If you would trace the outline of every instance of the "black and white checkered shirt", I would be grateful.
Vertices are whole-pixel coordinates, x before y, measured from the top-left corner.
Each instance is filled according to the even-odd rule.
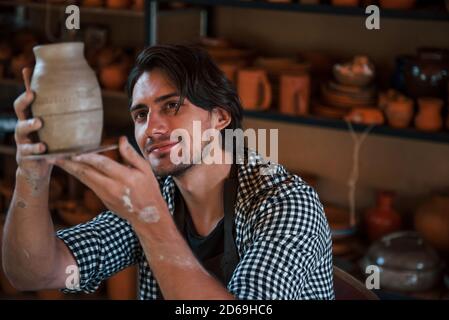
[[[299,177],[289,173],[279,164],[271,166],[271,175],[262,174],[261,167],[262,159],[255,153],[250,153],[248,163],[238,165],[238,190],[235,209],[236,244],[240,260],[226,288],[238,299],[334,299],[333,278],[332,246],[330,232],[323,208],[316,192]],[[130,224],[112,212],[106,211],[89,222],[71,228],[58,231],[57,236],[64,241],[73,253],[78,264],[80,273],[80,292],[93,293],[103,281],[117,272],[133,264],[139,264],[139,299],[157,299],[157,285],[139,241]],[[168,205],[169,210],[173,215],[175,184],[171,176],[160,180],[161,192]],[[65,289],[65,293],[77,290]]]

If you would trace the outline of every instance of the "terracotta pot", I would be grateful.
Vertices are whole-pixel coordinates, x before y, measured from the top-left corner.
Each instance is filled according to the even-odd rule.
[[[368,210],[365,215],[365,222],[366,230],[368,237],[371,241],[374,241],[381,238],[386,235],[392,233],[401,229],[401,217],[393,208],[393,204],[394,194],[390,192],[384,192],[379,192],[377,199],[377,203],[375,207]]]
[[[264,70],[258,69],[243,69],[238,72],[238,92],[244,108],[250,110],[262,110],[267,109],[270,107],[272,96],[272,89],[266,73]]]
[[[443,100],[435,98],[419,98],[418,101],[419,111],[415,119],[415,125],[419,130],[426,131],[437,131],[442,128],[443,122],[441,112],[443,105]]]
[[[104,88],[110,90],[123,91],[125,84],[127,80],[127,74],[125,69],[122,64],[115,63],[101,69],[100,74],[100,81]]]
[[[332,5],[337,6],[358,6],[359,4],[359,0],[333,0],[331,1]]]
[[[413,106],[413,100],[408,98],[404,97],[403,98],[393,99],[386,102],[385,111],[386,116],[388,120],[389,126],[397,128],[404,128],[408,127],[410,123],[413,118],[414,113]]]
[[[129,8],[131,4],[131,0],[106,0],[106,5],[108,8],[115,9],[124,9]]]
[[[91,7],[99,7],[103,6],[103,0],[83,0],[82,2],[82,6]]]
[[[414,220],[415,229],[418,231],[425,240],[437,249],[442,251],[449,252],[449,193],[439,194],[433,196],[427,200],[421,205],[418,208],[415,213]]]
[[[119,48],[112,46],[107,46],[105,47],[100,49],[96,54],[96,65],[95,63],[96,68],[101,69],[111,64],[119,62],[123,54],[123,50]]]
[[[361,124],[370,125],[382,125],[384,122],[384,117],[382,112],[378,108],[364,107],[354,108],[344,118],[348,121]]]
[[[232,62],[230,63],[236,64],[242,67],[248,66],[252,59],[253,54],[251,51],[243,49],[215,46],[217,47],[206,47],[206,50],[214,61],[219,64],[222,63],[227,63]]]
[[[134,0],[133,9],[140,11],[143,11],[144,9],[145,0]]]
[[[416,2],[416,0],[379,0],[380,4],[380,5],[382,8],[391,9],[410,9],[414,7]]]
[[[38,131],[39,139],[46,144],[50,153],[98,147],[100,143],[103,126],[103,108],[100,88],[94,72],[89,66],[83,56],[84,44],[80,42],[63,43],[39,46],[35,47],[36,65],[32,78],[31,87],[36,93],[36,97],[32,105],[32,112],[35,117],[40,117],[43,121],[43,128]]]
[[[255,65],[260,68],[266,70],[269,75],[275,76],[279,76],[285,73],[292,74],[302,74],[310,72],[310,62],[303,62],[301,63],[289,58],[281,57],[262,57],[255,60]]]
[[[286,74],[281,76],[280,85],[280,111],[285,114],[296,115],[304,115],[309,113],[310,89],[310,77],[308,74],[298,75],[288,75]]]
[[[109,299],[114,300],[135,300],[137,297],[137,266],[131,266],[119,272],[111,277],[107,281],[107,294]]]

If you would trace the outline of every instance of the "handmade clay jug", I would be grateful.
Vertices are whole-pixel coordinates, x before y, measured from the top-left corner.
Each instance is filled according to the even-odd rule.
[[[84,57],[84,44],[80,42],[62,43],[38,46],[33,49],[36,59],[36,64],[30,86],[36,95],[31,108],[34,117],[41,117],[44,126],[38,132],[39,140],[47,144],[48,153],[75,151],[98,147],[101,140],[103,125],[103,110],[100,87],[94,72],[87,63]]]
[[[401,216],[394,210],[393,206],[394,194],[391,192],[383,191],[378,193],[377,199],[377,203],[375,207],[370,209],[366,212],[365,218],[365,222],[367,234],[370,240],[373,241],[377,240],[388,234],[400,230],[401,226]]]
[[[391,99],[386,102],[385,111],[386,116],[388,120],[389,125],[395,128],[404,128],[408,127],[410,123],[413,118],[414,112],[413,107],[414,109],[413,100],[408,98],[404,96],[401,96],[396,99]]]
[[[285,74],[281,76],[280,85],[280,111],[285,114],[296,115],[303,115],[307,114],[309,110],[310,90],[310,75],[306,74],[299,74],[295,75]]]
[[[443,105],[443,100],[436,98],[419,98],[418,101],[419,111],[415,119],[415,125],[419,130],[424,131],[437,131],[442,128],[443,122],[441,112]]]
[[[415,229],[420,233],[425,240],[437,249],[445,252],[449,252],[449,191],[438,193],[433,195],[417,208],[414,218]]]
[[[243,69],[238,72],[238,92],[242,102],[243,108],[250,110],[263,110],[269,108],[271,103],[272,95],[272,89],[266,73],[263,69]]]

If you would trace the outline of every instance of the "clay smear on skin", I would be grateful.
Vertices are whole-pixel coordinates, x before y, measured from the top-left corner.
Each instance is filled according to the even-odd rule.
[[[197,268],[198,264],[195,260],[190,258],[191,257],[185,257],[178,255],[159,255],[158,258],[161,261],[165,260],[166,261],[175,265],[192,269]]]
[[[128,188],[125,189],[125,193],[122,197],[123,204],[128,211],[129,212],[133,212],[133,207],[130,196],[130,189]]]
[[[42,181],[38,176],[30,175],[32,176],[28,176],[25,178],[27,183],[31,189],[31,195],[32,197],[36,197],[40,195],[45,189],[46,188],[41,188]]]
[[[156,208],[152,206],[148,206],[141,210],[138,214],[138,218],[142,221],[146,223],[156,223],[159,221],[160,217],[158,212]]]

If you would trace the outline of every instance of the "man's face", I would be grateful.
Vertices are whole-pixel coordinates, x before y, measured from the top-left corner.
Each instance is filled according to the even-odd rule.
[[[179,94],[176,88],[161,70],[155,69],[151,71],[143,73],[134,86],[132,96],[132,102],[130,110],[135,128],[135,138],[144,157],[148,159],[155,174],[159,176],[171,175],[176,176],[182,174],[192,166],[193,159],[201,155],[201,151],[206,143],[202,143],[200,150],[193,150],[193,120],[201,121],[201,132],[211,127],[211,113],[194,105],[186,98],[182,105],[178,106]],[[186,129],[190,137],[190,163],[174,164],[170,158],[170,152],[181,154],[187,141],[170,140],[170,134],[174,129]]]

